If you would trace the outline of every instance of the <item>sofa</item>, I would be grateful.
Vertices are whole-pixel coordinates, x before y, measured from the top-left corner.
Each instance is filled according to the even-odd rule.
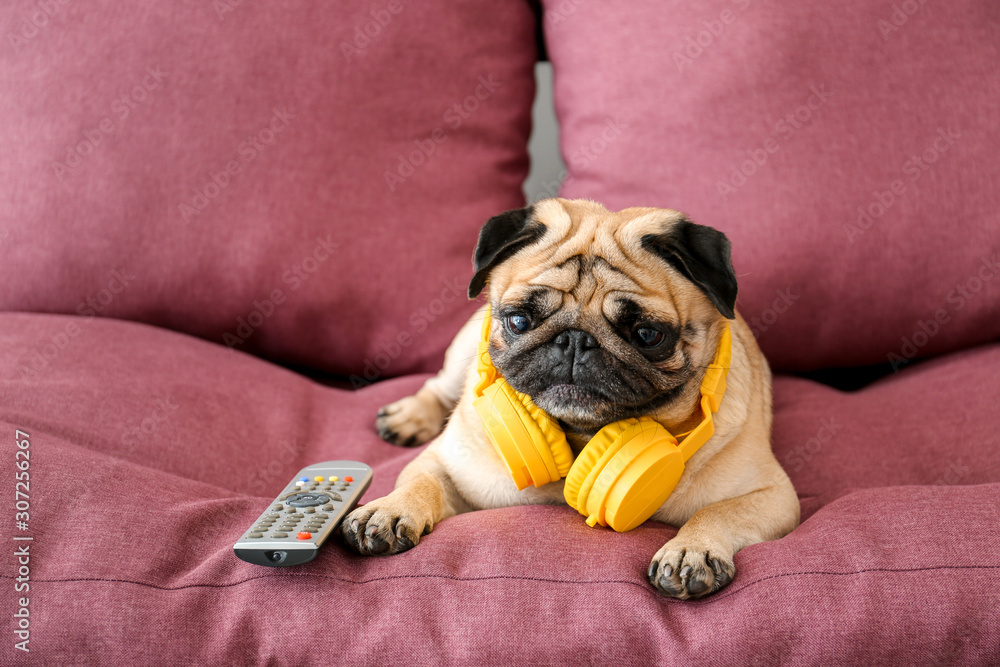
[[[5,159],[0,161],[0,414],[5,512],[3,664],[77,665],[544,664],[874,665],[1000,663],[1000,158],[1000,9],[987,0],[851,0],[823,7],[783,0],[636,1],[610,4],[581,0],[421,3],[402,0],[169,3],[49,0],[15,0],[0,7],[0,125]],[[378,407],[414,392],[440,365],[450,339],[478,305],[465,298],[477,230],[492,214],[523,205],[537,59],[551,61],[563,156],[560,196],[593,198],[612,208],[641,205],[673,207],[728,234],[740,283],[739,307],[775,371],[773,449],[799,492],[803,522],[789,536],[741,550],[731,585],[697,602],[663,598],[645,581],[649,560],[677,529],[651,521],[623,534],[589,526],[569,507],[529,506],[462,514],[445,520],[412,551],[365,559],[333,540],[308,564],[286,568],[259,567],[236,559],[231,546],[296,471],[311,463],[342,458],[368,462],[375,477],[363,501],[384,495],[419,449],[387,445],[373,430]]]

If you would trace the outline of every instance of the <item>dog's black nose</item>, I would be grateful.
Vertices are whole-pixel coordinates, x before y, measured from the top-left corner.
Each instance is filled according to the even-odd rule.
[[[591,334],[580,330],[571,329],[562,332],[554,339],[554,343],[568,353],[575,355],[579,354],[587,350],[599,347],[599,343]]]

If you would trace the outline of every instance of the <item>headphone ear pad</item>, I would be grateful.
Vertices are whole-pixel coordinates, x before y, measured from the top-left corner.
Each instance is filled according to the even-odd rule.
[[[623,422],[619,422],[604,427],[592,438],[576,458],[567,475],[564,487],[564,497],[570,507],[578,510],[582,514],[586,515],[586,498],[593,483],[592,479],[587,486],[587,491],[583,495],[583,503],[580,503],[581,492],[588,477],[604,454],[613,446],[618,450],[622,444],[620,437],[622,429],[619,425]]]
[[[514,391],[532,422],[536,425],[543,436],[548,449],[552,456],[558,475],[558,479],[565,478],[574,462],[574,454],[561,427],[546,413],[533,402],[529,396]]]
[[[482,396],[474,400],[473,405],[483,421],[485,430],[497,453],[507,467],[519,491],[532,484],[537,487],[562,478],[568,471],[573,461],[573,453],[560,426],[532,402],[529,396],[516,391],[501,377],[484,390]]]

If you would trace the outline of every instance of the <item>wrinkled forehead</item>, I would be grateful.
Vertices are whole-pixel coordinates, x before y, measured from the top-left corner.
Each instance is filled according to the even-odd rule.
[[[664,261],[643,247],[642,239],[645,235],[660,233],[681,218],[682,214],[668,209],[638,208],[612,212],[593,202],[583,201],[547,200],[535,205],[535,217],[547,230],[528,251],[511,259],[502,274],[492,278],[500,300],[507,303],[530,301],[547,309],[570,308],[581,310],[599,310],[609,317],[624,304],[633,303],[645,310],[666,318],[676,318],[675,291],[681,288]]]

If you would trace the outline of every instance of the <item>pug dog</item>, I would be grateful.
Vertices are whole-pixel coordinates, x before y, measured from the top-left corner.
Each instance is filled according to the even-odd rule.
[[[672,433],[683,433],[700,423],[700,383],[719,346],[727,321],[731,324],[732,360],[713,435],[689,458],[678,484],[652,518],[680,529],[652,558],[647,579],[660,593],[679,599],[699,598],[726,587],[735,574],[734,555],[746,546],[782,537],[798,525],[800,508],[793,486],[771,451],[772,406],[770,369],[744,319],[734,310],[737,285],[726,235],[669,209],[629,208],[615,213],[592,201],[549,199],[493,217],[482,227],[474,255],[469,297],[476,298],[486,288],[491,316],[488,352],[498,373],[562,426],[575,455],[606,424],[627,418],[652,417]],[[477,351],[485,305],[460,331],[447,352],[443,369],[414,395],[384,406],[377,414],[376,428],[385,441],[406,446],[421,444],[444,432],[402,470],[393,492],[356,509],[344,520],[342,533],[347,544],[362,555],[393,554],[412,548],[441,521],[460,512],[527,504],[565,504],[562,481],[519,490],[488,438],[481,418],[473,407]]]

